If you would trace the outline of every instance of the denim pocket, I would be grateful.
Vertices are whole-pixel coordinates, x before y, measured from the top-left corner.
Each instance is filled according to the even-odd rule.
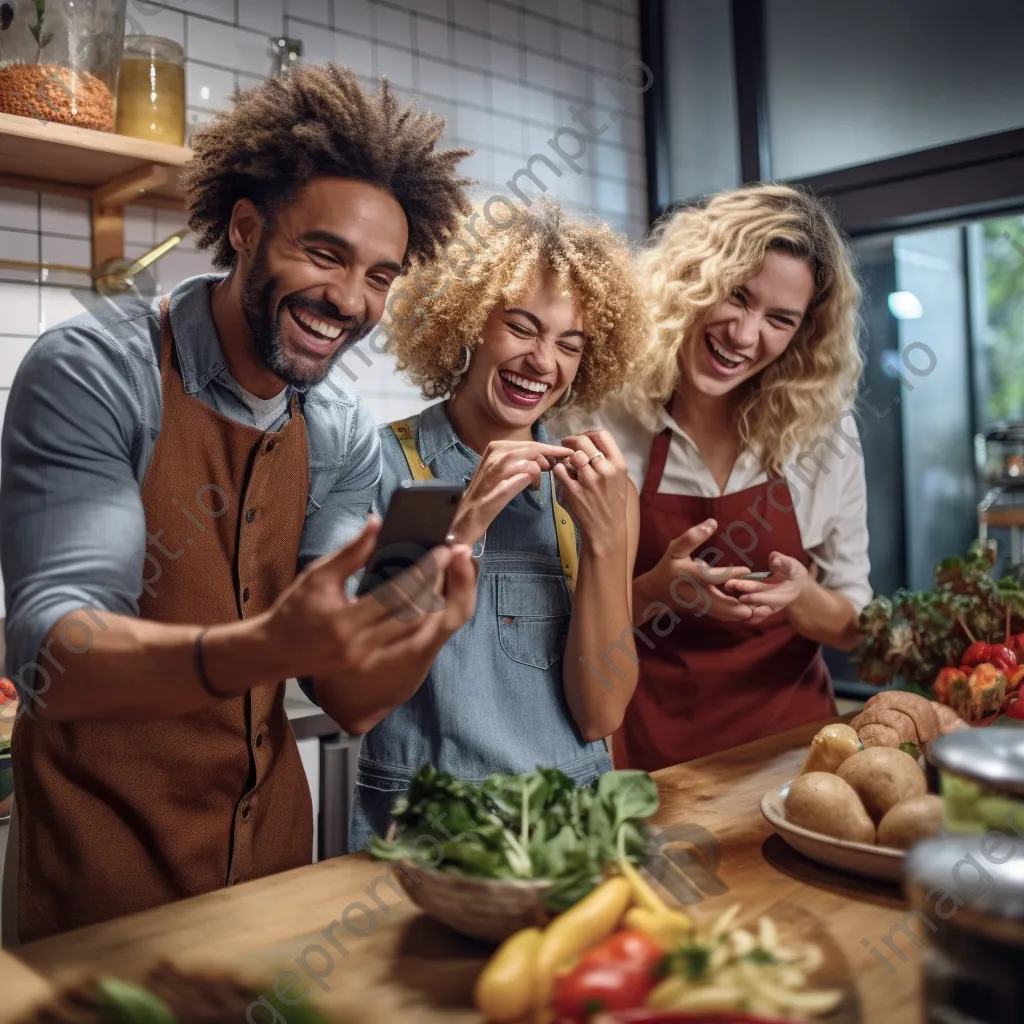
[[[496,607],[499,641],[505,653],[516,662],[540,669],[547,669],[562,656],[567,639],[571,615],[571,605],[563,577],[536,573],[498,573],[496,581]]]

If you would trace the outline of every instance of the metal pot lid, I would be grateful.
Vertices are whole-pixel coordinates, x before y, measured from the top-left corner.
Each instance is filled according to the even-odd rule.
[[[1024,423],[1018,423],[1004,423],[994,424],[985,435],[986,442],[1024,442]]]
[[[1024,728],[991,726],[959,731],[938,737],[930,743],[929,758],[937,767],[1002,792],[1024,797]]]
[[[914,911],[929,917],[932,931],[950,926],[1001,941],[1024,946],[1024,840],[1019,836],[991,830],[986,836],[954,836],[920,842],[908,853],[904,865],[904,889]]]

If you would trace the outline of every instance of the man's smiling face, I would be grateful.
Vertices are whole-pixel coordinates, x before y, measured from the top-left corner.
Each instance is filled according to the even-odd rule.
[[[307,387],[323,380],[342,351],[362,338],[381,319],[390,285],[401,269],[408,240],[408,225],[402,208],[391,194],[365,182],[324,176],[310,181],[293,200],[277,208],[272,223],[264,225],[244,279],[244,315],[262,362],[277,376],[293,386]]]

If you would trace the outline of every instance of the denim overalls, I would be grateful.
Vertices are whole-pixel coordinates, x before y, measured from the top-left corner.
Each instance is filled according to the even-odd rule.
[[[563,693],[561,661],[570,625],[571,601],[558,553],[549,474],[543,474],[541,490],[521,492],[501,511],[487,530],[474,616],[442,647],[419,691],[364,736],[360,753],[349,845],[350,853],[363,849],[373,832],[386,834],[392,804],[406,791],[413,775],[426,762],[463,780],[481,781],[494,772],[525,773],[539,766],[558,768],[580,785],[589,785],[612,766],[604,741],[584,743],[574,724]],[[468,482],[481,460],[458,439],[441,402],[409,421],[422,459],[437,479]],[[400,482],[412,479],[405,454],[390,425],[381,428],[383,473],[374,501],[375,512],[383,513]],[[540,423],[534,428],[537,441],[551,440]]]

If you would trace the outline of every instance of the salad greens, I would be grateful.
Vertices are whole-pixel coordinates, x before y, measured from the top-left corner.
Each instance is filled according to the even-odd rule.
[[[392,842],[375,836],[367,847],[371,855],[381,860],[422,860],[425,840],[441,849],[440,870],[489,879],[548,879],[554,883],[544,899],[549,908],[559,912],[579,901],[601,882],[607,866],[618,859],[620,844],[628,860],[640,864],[646,857],[649,833],[645,823],[658,808],[657,786],[646,772],[629,770],[607,772],[592,788],[577,788],[570,778],[558,770],[541,768],[523,775],[494,774],[481,784],[460,781],[426,764],[413,778],[409,791],[396,805],[392,816],[397,828]]]

